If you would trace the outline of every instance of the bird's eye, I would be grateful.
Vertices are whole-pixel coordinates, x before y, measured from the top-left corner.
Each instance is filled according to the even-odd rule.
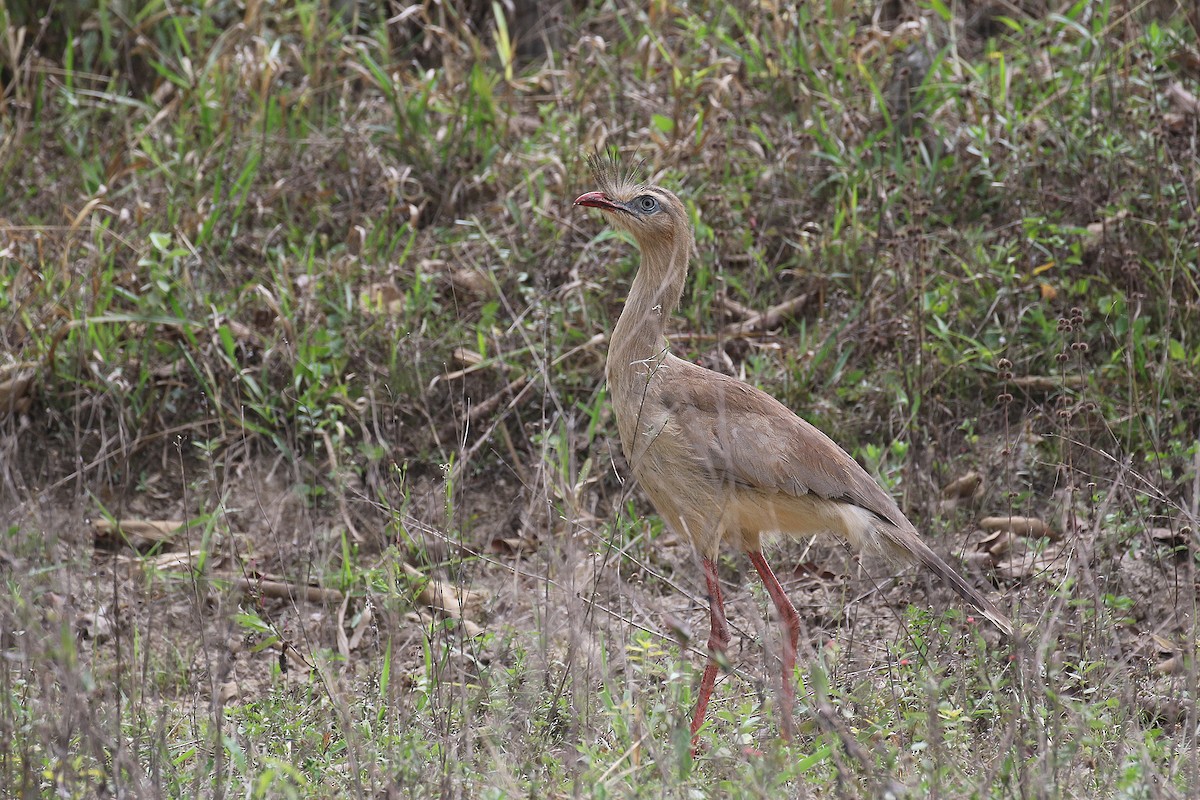
[[[644,213],[655,213],[659,208],[659,203],[657,199],[650,195],[642,195],[636,199],[637,208]]]

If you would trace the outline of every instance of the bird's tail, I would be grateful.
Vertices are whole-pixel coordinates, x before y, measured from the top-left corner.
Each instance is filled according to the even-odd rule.
[[[975,607],[1000,630],[1010,638],[1014,636],[1014,627],[1008,617],[1002,612],[976,588],[965,580],[959,572],[949,565],[927,546],[915,530],[898,528],[890,525],[880,525],[881,531],[890,549],[908,560],[918,560],[938,576],[961,596]]]

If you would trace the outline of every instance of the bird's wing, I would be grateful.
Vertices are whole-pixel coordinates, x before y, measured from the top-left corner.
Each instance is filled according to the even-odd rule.
[[[672,364],[671,377],[660,385],[660,400],[675,420],[695,463],[707,470],[714,481],[796,496],[810,494],[859,506],[899,528],[911,527],[895,502],[874,479],[832,440],[767,393],[734,379],[680,360]]]
[[[706,473],[710,481],[799,497],[808,494],[858,506],[888,524],[878,525],[880,551],[922,562],[979,609],[1009,637],[1015,632],[1010,620],[976,588],[968,583],[925,544],[889,494],[838,445],[770,395],[732,378],[674,358],[670,378],[658,384],[658,398],[673,419],[677,440],[685,447],[695,467]]]

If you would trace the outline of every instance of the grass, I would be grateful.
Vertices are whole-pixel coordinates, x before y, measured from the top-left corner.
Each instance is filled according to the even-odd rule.
[[[891,790],[946,797],[1186,797],[1200,784],[1196,731],[1195,541],[1200,525],[1200,229],[1197,224],[1197,119],[1173,87],[1196,93],[1197,31],[1182,10],[1108,2],[1066,4],[1043,16],[973,17],[938,1],[907,6],[903,21],[870,4],[566,6],[535,21],[500,4],[429,3],[392,16],[366,3],[146,3],[120,8],[74,1],[45,19],[20,2],[0,10],[0,572],[5,600],[0,606],[0,783],[11,795],[512,797],[881,796]],[[978,564],[1027,631],[1027,644],[1010,651],[912,574],[893,577],[827,543],[781,545],[773,559],[805,619],[796,743],[777,742],[777,631],[742,558],[722,560],[737,640],[694,759],[686,729],[702,657],[707,603],[690,554],[627,481],[601,379],[605,340],[637,263],[631,243],[569,206],[589,186],[582,155],[614,145],[686,200],[698,245],[673,344],[680,354],[762,386],[832,435],[896,494],[937,547]],[[1041,517],[1054,533],[995,556],[981,548],[983,516]],[[188,520],[168,542],[98,539],[92,520]],[[727,324],[802,295],[798,308],[763,335],[729,335]],[[973,469],[984,477],[979,498],[949,502],[940,487]],[[309,584],[330,590],[322,602],[295,598]]]

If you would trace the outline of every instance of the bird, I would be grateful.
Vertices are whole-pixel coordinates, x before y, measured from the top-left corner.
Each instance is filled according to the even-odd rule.
[[[599,210],[611,225],[633,236],[642,257],[610,339],[604,371],[621,447],[631,473],[665,522],[692,545],[702,565],[709,603],[710,629],[708,654],[690,727],[694,748],[731,637],[716,562],[722,545],[744,551],[760,577],[784,627],[781,738],[793,737],[794,675],[801,619],[763,554],[763,538],[779,535],[808,538],[827,533],[839,535],[858,551],[902,563],[916,561],[930,569],[1010,638],[1015,629],[1007,616],[926,544],[892,497],[842,447],[768,393],[735,378],[702,367],[672,354],[665,332],[685,287],[695,240],[688,212],[674,192],[638,181],[638,169],[625,169],[617,152],[593,153],[586,159],[597,188],[578,197],[573,205]]]

